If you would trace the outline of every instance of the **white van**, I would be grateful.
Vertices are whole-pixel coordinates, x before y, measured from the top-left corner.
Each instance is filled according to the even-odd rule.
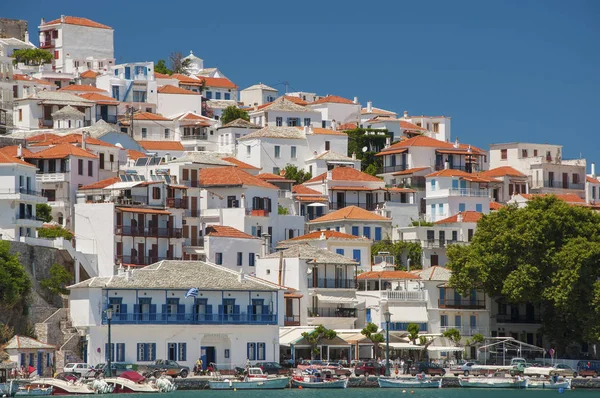
[[[88,364],[84,363],[67,363],[63,369],[64,373],[75,373],[79,375],[81,377],[87,377],[92,370],[92,366]]]

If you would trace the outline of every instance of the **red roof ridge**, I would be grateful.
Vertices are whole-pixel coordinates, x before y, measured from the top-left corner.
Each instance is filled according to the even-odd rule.
[[[256,237],[239,230],[230,226],[220,225],[210,225],[212,226],[207,226],[206,231],[206,236],[219,237],[235,238],[244,239],[260,239]]]
[[[89,27],[105,29],[112,29],[111,27],[91,20],[87,18],[70,16],[64,16],[64,22],[62,17],[57,19],[45,22],[41,25],[44,26],[62,23],[74,25],[86,26]]]
[[[349,219],[360,220],[383,221],[391,221],[391,219],[368,211],[359,207],[355,206],[347,206],[343,208],[332,212],[331,212],[320,217],[316,219],[311,220],[310,223],[314,223],[325,222]]]
[[[310,105],[328,103],[352,104],[356,105],[353,100],[351,100],[335,95],[328,95],[326,96],[321,98],[311,103],[308,104]]]
[[[435,224],[452,223],[462,222],[467,223],[476,223],[483,217],[483,213],[475,211],[464,211],[458,213],[454,215],[441,220],[435,222]],[[459,214],[463,218],[459,222]]]
[[[158,88],[157,92],[163,94],[176,94],[195,95],[200,95],[199,93],[189,90],[171,85],[163,85]]]
[[[109,177],[111,178],[104,179],[88,185],[80,187],[79,190],[98,189],[102,189],[107,187],[120,181],[120,177]]]
[[[383,180],[379,178],[363,172],[352,167],[340,167],[338,166],[331,170],[330,169],[332,177],[330,181],[360,181],[383,182]],[[319,182],[327,178],[328,172],[325,172],[320,175],[316,176],[305,182],[306,183],[310,183]]]
[[[231,157],[225,157],[220,159],[223,160],[233,164],[234,165],[242,169],[255,170],[261,170],[261,168],[257,167],[254,166],[239,160],[237,158]]]

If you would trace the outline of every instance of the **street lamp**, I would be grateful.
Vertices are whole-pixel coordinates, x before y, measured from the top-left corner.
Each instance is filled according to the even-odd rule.
[[[386,325],[386,370],[385,375],[389,377],[390,375],[389,347],[389,331],[391,314],[388,309],[384,314],[383,313],[385,319]]]
[[[105,312],[108,325],[108,362],[107,360],[108,368],[108,374],[107,372],[108,377],[112,377],[112,372],[111,365],[112,361],[111,330],[111,323],[113,314],[113,310],[111,306],[110,308],[106,309]]]

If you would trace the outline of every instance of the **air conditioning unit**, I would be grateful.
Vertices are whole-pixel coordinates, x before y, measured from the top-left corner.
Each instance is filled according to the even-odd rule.
[[[186,225],[187,223],[187,222],[184,218],[182,221],[182,225]]]

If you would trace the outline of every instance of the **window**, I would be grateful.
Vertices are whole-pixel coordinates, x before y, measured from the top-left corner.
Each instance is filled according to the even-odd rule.
[[[432,126],[433,128],[433,130],[432,131],[436,133],[439,132],[439,122],[434,122]]]
[[[357,226],[352,226],[352,235],[355,236],[359,236],[359,227]]]
[[[112,86],[112,97],[118,100],[119,98],[119,86]]]
[[[249,253],[248,260],[249,260],[248,263],[250,267],[254,267],[255,265],[255,253]]]
[[[522,149],[522,158],[526,158],[528,157],[528,153],[527,149]]]
[[[142,138],[147,138],[147,128],[142,128],[141,130]]]
[[[243,253],[241,252],[237,252],[237,266],[242,266],[243,264]]]
[[[88,161],[88,175],[89,177],[93,177],[93,161],[89,160],[91,161]]]
[[[276,175],[279,175],[280,173],[280,168],[278,167],[273,167],[273,169],[272,173]]]
[[[459,315],[455,315],[455,326],[458,328],[460,328],[462,323],[462,317]]]
[[[257,343],[257,357],[256,359],[260,361],[260,360],[264,361],[266,358],[266,347],[265,343]]]
[[[23,114],[22,109],[19,109],[18,112],[18,120],[21,121],[23,120]]]
[[[123,343],[111,343],[110,352],[110,356],[112,361],[115,362],[124,362],[125,360],[125,344]],[[108,355],[109,351],[108,347],[108,343],[105,343],[105,358],[108,362]],[[115,353],[115,349],[116,347],[116,351]]]
[[[344,249],[338,249],[340,248],[336,249],[336,253],[342,255],[343,257],[344,253]]]
[[[481,213],[482,211],[482,206],[483,208],[482,204],[476,204],[476,211]]]
[[[135,91],[134,89],[133,94],[133,102],[137,102],[141,103],[146,102],[146,92],[144,91]]]
[[[363,228],[363,234],[365,237],[370,239],[371,237],[371,228],[366,226],[364,227]]]
[[[221,92],[216,92],[215,94],[215,98],[216,100],[220,100],[221,98]]]
[[[210,91],[206,91],[206,98],[208,99],[212,99],[212,92]]]
[[[59,52],[60,51],[56,50],[54,52],[54,59],[59,59]]]
[[[572,183],[575,184],[579,184],[579,175],[577,174],[572,174]]]
[[[596,187],[592,187],[592,199],[595,199],[596,197]]]
[[[280,146],[276,145],[275,147],[274,145],[274,154],[275,158],[280,158]]]
[[[326,151],[330,150],[330,141],[325,141],[325,149]]]
[[[310,126],[311,122],[311,118],[304,118],[304,124],[302,125],[306,126]]]
[[[474,230],[472,229],[468,229],[468,242],[471,242],[473,237]]]
[[[466,204],[464,203],[459,203],[459,212],[463,212],[466,211]]]
[[[440,318],[440,326],[443,327],[447,327],[448,325],[448,316],[446,315],[441,315]]]
[[[215,253],[215,264],[220,265],[222,265],[223,261],[223,253],[217,252],[219,253]]]
[[[360,266],[361,260],[361,250],[359,249],[353,249],[353,260],[357,262],[358,264],[358,266]]]
[[[170,139],[170,129],[166,128],[168,129],[164,129],[164,138],[166,139]]]
[[[322,122],[322,128],[326,128],[327,127],[326,122],[324,119]]]
[[[380,227],[375,227],[375,236],[374,240],[377,241],[381,241],[382,239],[382,228]]]
[[[224,93],[224,99],[226,100],[230,100],[231,98],[231,94],[229,93]]]
[[[507,149],[501,149],[501,160],[507,160]]]
[[[439,204],[438,205],[438,215],[443,215],[443,204],[441,203]]]
[[[291,118],[287,118],[287,126],[292,126],[290,127],[299,126],[300,124],[300,118],[293,118],[289,117]]]
[[[178,353],[177,360],[180,361],[186,361],[187,352],[187,344],[185,343],[179,343],[178,346]]]
[[[431,190],[434,191],[436,190],[436,180],[434,179],[432,179],[430,185],[431,183]]]
[[[161,198],[161,189],[158,187],[153,187],[152,192],[152,198],[156,200],[160,200]]]
[[[458,231],[452,231],[452,241],[456,242],[457,240],[458,242]]]
[[[296,159],[297,155],[297,147],[295,146],[291,146],[291,157],[292,159]]]
[[[246,146],[246,153],[247,157],[250,157],[251,155],[251,146]]]
[[[539,150],[535,149],[533,151],[533,156],[536,157],[538,156],[538,151]]]
[[[105,157],[104,153],[99,153],[99,168],[103,170],[104,168],[104,163]]]
[[[276,126],[282,126],[282,117],[276,117]]]
[[[256,360],[256,343],[247,343],[247,359],[250,360]]]
[[[84,162],[83,159],[78,159],[78,173],[79,175],[83,175]]]

